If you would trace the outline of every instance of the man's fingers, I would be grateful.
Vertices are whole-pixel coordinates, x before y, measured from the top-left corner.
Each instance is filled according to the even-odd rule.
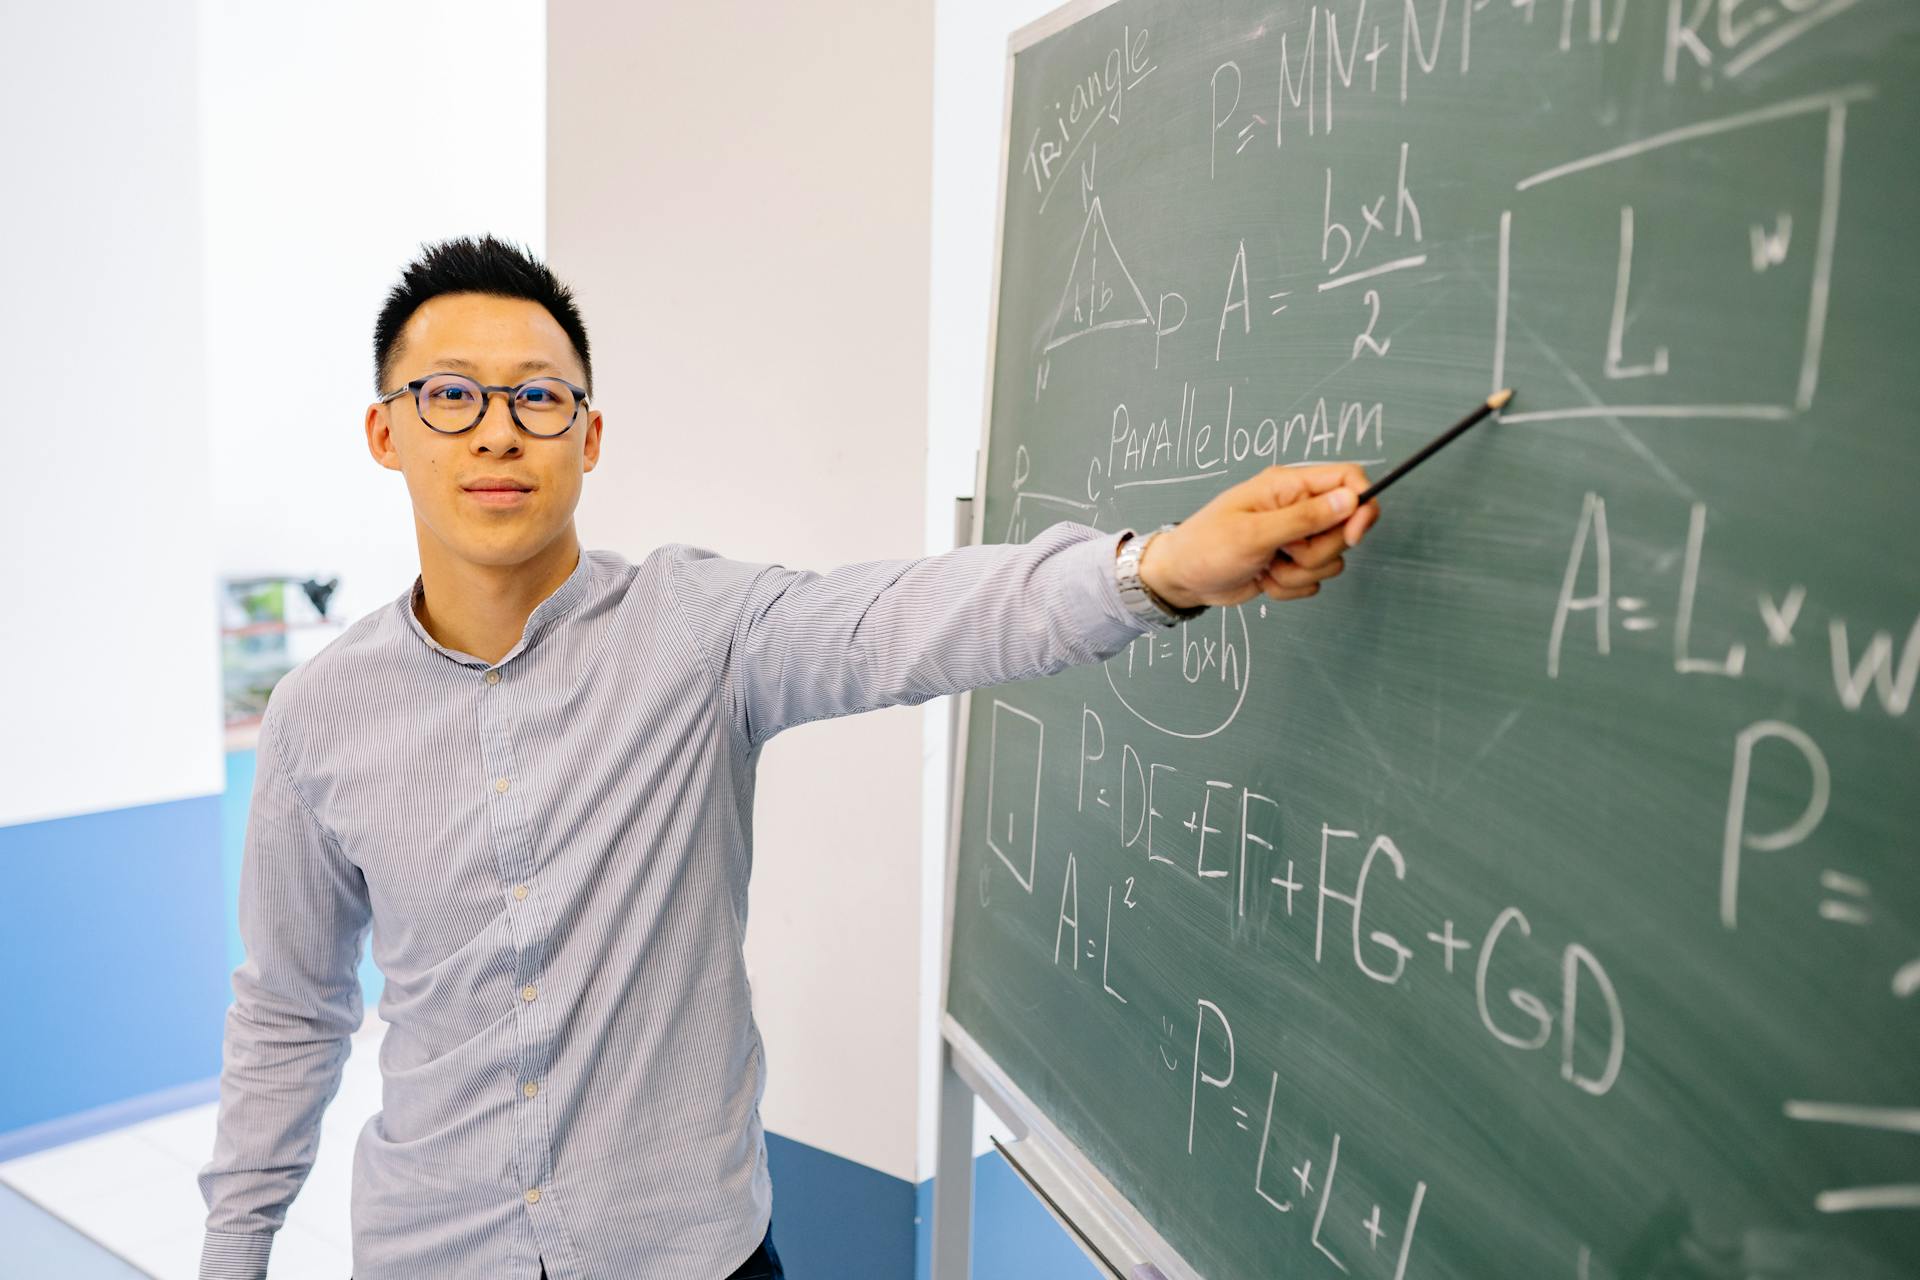
[[[1344,571],[1344,561],[1336,557],[1330,562],[1311,567],[1280,561],[1276,561],[1265,570],[1265,574],[1276,586],[1284,588],[1296,588],[1337,576]]]
[[[1318,566],[1343,555],[1349,546],[1346,537],[1346,524],[1305,539],[1290,543],[1281,548],[1287,559],[1298,565],[1310,568]]]
[[[1242,487],[1244,509],[1257,511],[1282,509],[1321,490],[1311,488],[1309,472],[1316,472],[1330,468],[1292,468],[1275,465],[1267,468],[1249,479]]]
[[[1355,492],[1343,486],[1313,497],[1303,498],[1279,510],[1251,513],[1250,520],[1256,536],[1266,548],[1276,548],[1322,532],[1341,524],[1354,512]]]
[[[1315,582],[1299,587],[1282,587],[1272,583],[1270,579],[1263,579],[1263,590],[1266,596],[1277,601],[1287,601],[1307,598],[1319,592],[1319,584]]]
[[[1379,505],[1376,499],[1366,504],[1348,518],[1343,527],[1344,541],[1347,547],[1356,546],[1369,528],[1377,521],[1379,514]]]

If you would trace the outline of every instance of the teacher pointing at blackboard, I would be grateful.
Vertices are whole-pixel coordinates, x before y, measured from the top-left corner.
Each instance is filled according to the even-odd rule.
[[[241,875],[239,921],[246,952],[226,1019],[216,1147],[198,1179],[208,1210],[201,1277],[262,1280],[274,1234],[312,1166],[321,1120],[364,1012],[355,968],[370,926],[384,974],[383,1107],[359,1132],[353,1168],[353,1258],[357,1280],[454,1276],[716,1280],[780,1276],[759,1104],[764,1071],[743,956],[755,770],[762,745],[787,726],[1045,674],[1114,655],[1136,636],[1218,605],[1313,596],[1378,516],[1356,465],[1269,469],[1220,493],[1181,523],[1139,536],[1063,521],[1028,541],[814,572],[738,561],[676,543],[631,563],[616,551],[581,549],[573,514],[603,438],[585,326],[566,286],[520,249],[487,237],[432,245],[402,271],[374,326],[377,397],[364,414],[371,457],[405,478],[421,561],[413,587],[282,678],[262,722]]]

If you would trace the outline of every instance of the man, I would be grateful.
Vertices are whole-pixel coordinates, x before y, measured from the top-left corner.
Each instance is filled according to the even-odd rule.
[[[202,1280],[264,1278],[272,1236],[312,1165],[320,1124],[363,1013],[355,966],[368,927],[384,977],[383,1107],[359,1132],[353,1171],[354,1268],[359,1280],[471,1277],[571,1280],[713,1280],[779,1277],[762,1125],[763,1065],[743,960],[755,768],[763,745],[783,727],[1038,675],[1112,656],[1137,635],[1209,605],[1312,596],[1377,516],[1358,467],[1274,468],[1221,493],[1182,524],[1142,540],[1063,521],[1025,543],[806,573],[671,544],[632,564],[615,551],[580,549],[572,514],[602,445],[587,335],[569,292],[539,263],[492,237],[434,245],[402,273],[375,326],[376,399],[364,416],[370,454],[409,486],[422,568],[411,589],[284,677],[264,714],[241,880],[240,925],[248,959],[233,973],[215,1151],[198,1178],[208,1209]]]

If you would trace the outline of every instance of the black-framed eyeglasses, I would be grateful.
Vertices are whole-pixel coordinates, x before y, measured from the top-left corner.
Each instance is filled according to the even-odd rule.
[[[443,372],[420,377],[378,397],[377,403],[386,403],[412,391],[420,418],[431,429],[446,434],[460,434],[475,427],[484,416],[491,393],[505,393],[511,417],[519,428],[538,437],[560,436],[570,428],[587,399],[587,390],[557,377],[541,377],[510,386],[482,384],[466,375]]]

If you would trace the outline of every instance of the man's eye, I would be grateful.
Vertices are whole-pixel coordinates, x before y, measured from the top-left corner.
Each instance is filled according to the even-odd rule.
[[[431,398],[438,399],[452,403],[461,403],[470,398],[469,389],[459,386],[444,386],[434,389],[431,393]]]
[[[550,390],[544,388],[533,387],[525,389],[521,394],[522,401],[535,405],[546,405],[551,403],[555,398]]]

